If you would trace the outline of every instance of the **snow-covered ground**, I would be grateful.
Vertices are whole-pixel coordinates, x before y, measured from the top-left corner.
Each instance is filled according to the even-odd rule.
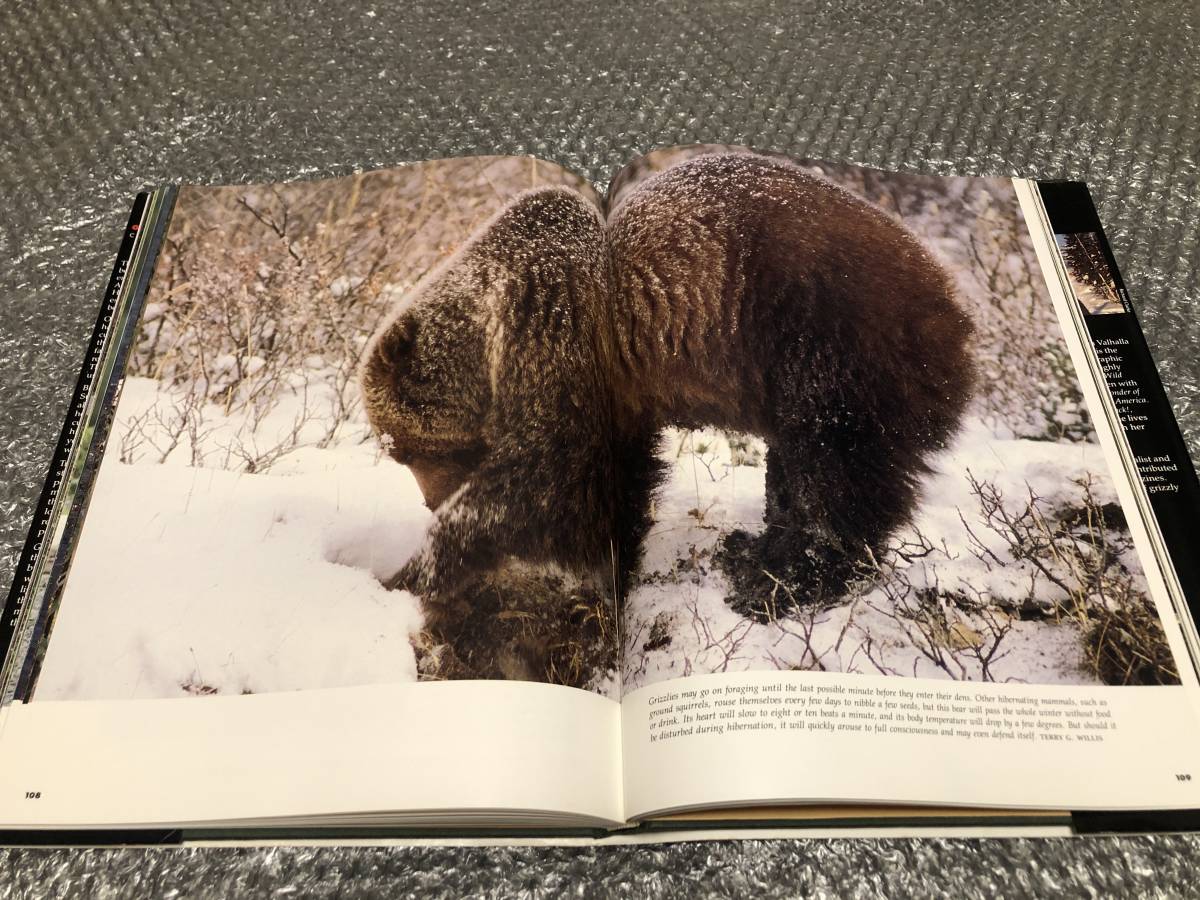
[[[1096,504],[1116,502],[1103,453],[1097,444],[996,438],[994,431],[972,419],[952,447],[935,460],[935,473],[924,482],[922,501],[913,522],[896,540],[922,541],[936,550],[910,562],[893,557],[882,562],[891,574],[850,593],[839,606],[789,612],[762,623],[741,615],[727,605],[728,581],[711,559],[722,537],[733,529],[761,530],[765,471],[750,439],[752,465],[734,465],[728,439],[719,432],[670,432],[665,446],[674,466],[657,504],[642,571],[625,609],[623,690],[628,691],[669,677],[721,671],[796,669],[1041,683],[1096,683],[1082,664],[1079,623],[1052,613],[1065,592],[1013,558],[1002,536],[982,525],[979,499],[972,491],[970,477],[994,487],[1017,510],[1035,492],[1045,510],[1078,507],[1082,501],[1081,480],[1088,480]],[[960,594],[978,602],[974,609],[942,600],[938,609],[922,611],[916,591],[936,585],[942,598]],[[1139,583],[1143,580],[1136,559],[1125,553],[1120,561]],[[884,588],[887,582],[911,589],[901,600]]]
[[[412,680],[418,676],[412,641],[424,623],[417,598],[380,586],[417,549],[431,518],[409,470],[382,457],[364,422],[352,421],[330,438],[320,380],[285,391],[266,416],[251,421],[142,377],[127,381],[38,684],[37,699],[146,698],[276,691]],[[1082,663],[1080,619],[1059,614],[1065,591],[1013,555],[1003,536],[985,526],[971,479],[998,492],[1013,512],[1034,492],[1047,512],[1081,509],[1085,480],[1097,506],[1116,502],[1105,461],[1097,443],[1006,438],[972,418],[951,449],[936,459],[914,522],[896,539],[934,549],[907,560],[891,555],[879,560],[884,571],[836,604],[787,610],[758,621],[730,608],[726,578],[711,559],[722,537],[735,528],[761,530],[765,473],[762,441],[714,432],[667,432],[664,443],[672,474],[657,499],[642,572],[624,608],[622,691],[680,675],[717,671],[801,669],[1044,683],[1094,683],[1097,677]],[[1117,542],[1120,564],[1144,591],[1137,560]],[[592,688],[614,695],[618,689],[610,677]],[[199,425],[181,429],[187,415]]]
[[[280,456],[268,469],[250,474],[217,466],[193,467],[193,450],[218,463],[230,448],[257,442],[260,451],[304,421],[306,428],[322,429],[320,422],[307,422],[300,405],[315,398],[300,391],[285,398],[250,432],[210,403],[202,410],[203,431],[194,447],[186,434],[160,464],[160,452],[129,433],[138,429],[165,450],[174,414],[188,403],[150,379],[127,381],[38,685],[36,699],[157,698],[209,693],[234,694],[413,680],[417,671],[410,636],[422,627],[419,603],[411,594],[385,591],[377,579],[393,574],[417,547],[431,518],[409,470],[379,456],[377,444],[356,433],[326,447],[301,446]]]

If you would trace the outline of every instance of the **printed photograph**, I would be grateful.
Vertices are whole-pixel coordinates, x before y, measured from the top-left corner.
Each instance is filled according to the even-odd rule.
[[[1009,180],[895,175],[849,166],[799,162],[794,169],[821,181],[825,190],[783,187],[752,181],[731,194],[756,210],[736,221],[744,242],[725,236],[721,215],[698,216],[691,231],[724,248],[692,260],[690,291],[707,264],[738,273],[722,301],[737,306],[747,359],[724,394],[738,409],[685,416],[662,432],[657,458],[663,468],[639,565],[631,578],[623,610],[623,690],[685,675],[752,670],[803,670],[979,681],[1091,685],[1176,684],[1179,678]],[[669,192],[673,173],[735,148],[707,146],[653,152],[617,175],[611,192],[609,222],[641,195]],[[1074,268],[1093,309],[1108,309],[1111,281],[1081,239]],[[690,209],[698,209],[717,174],[696,172]],[[748,323],[755,307],[770,303],[770,321],[758,332]],[[775,409],[753,410],[753,395],[763,396]],[[667,283],[669,272],[642,281]]]
[[[501,679],[548,682],[613,696],[667,678],[712,672],[798,670],[1043,684],[1175,684],[1179,678],[1009,180],[896,175],[711,145],[652,152],[619,172],[602,199],[584,179],[532,158],[465,157],[304,184],[182,189],[159,257],[99,473],[35,689],[35,699],[117,699],[249,694],[416,680]]]
[[[1105,314],[1122,313],[1126,311],[1120,297],[1101,243],[1101,236],[1095,232],[1057,233],[1054,238],[1065,263],[1068,277],[1075,298],[1088,314]]]
[[[472,254],[496,217],[536,187],[573,199],[577,216],[591,209],[592,229],[599,233],[599,198],[584,179],[532,158],[469,158],[430,162],[324,181],[265,186],[183,188],[153,278],[100,472],[36,686],[35,699],[118,699],[243,694],[425,679],[498,678],[545,681],[614,694],[617,649],[610,542],[588,562],[606,577],[582,577],[577,570],[499,558],[488,534],[463,534],[472,510],[446,502],[475,446],[459,446],[477,386],[466,368],[486,374],[468,311],[426,297],[424,285],[445,284],[444,273],[500,279],[499,267],[468,273]],[[433,309],[441,335],[431,325],[408,374],[363,364],[369,350],[388,345],[387,326],[402,308]],[[411,558],[465,551],[483,558],[475,571],[438,573],[459,597],[422,598],[396,579]],[[538,477],[534,450],[512,447],[529,482]],[[394,379],[369,401],[362,380],[370,374]],[[462,342],[470,361],[449,358],[453,341]],[[425,440],[424,458],[408,446]]]

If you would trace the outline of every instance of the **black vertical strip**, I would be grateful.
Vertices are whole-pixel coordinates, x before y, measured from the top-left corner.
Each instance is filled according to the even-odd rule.
[[[1083,317],[1120,415],[1122,428],[1132,450],[1155,517],[1173,563],[1193,621],[1200,623],[1200,512],[1200,484],[1144,336],[1086,185],[1079,182],[1038,182],[1038,187],[1055,236],[1094,234],[1123,309],[1114,312],[1094,313],[1083,306]]]
[[[16,630],[32,586],[44,540],[51,534],[55,503],[64,485],[72,450],[109,333],[132,253],[142,225],[149,194],[141,193],[136,198],[118,253],[61,432],[35,512],[33,521],[19,560],[0,624],[0,671],[9,671]]]
[[[136,280],[130,287],[121,332],[110,335],[108,346],[114,349],[105,354],[112,362],[111,375],[107,383],[94,385],[93,391],[103,390],[100,407],[95,416],[94,433],[66,522],[56,558],[46,562],[52,565],[47,588],[36,611],[37,620],[29,630],[28,648],[13,695],[20,700],[30,700],[46,651],[46,644],[76,548],[76,544],[111,428],[132,347],[139,329],[145,300],[177,192],[175,187],[162,188],[159,212],[150,222],[143,218],[139,231],[145,244],[144,265],[140,265],[132,275]]]

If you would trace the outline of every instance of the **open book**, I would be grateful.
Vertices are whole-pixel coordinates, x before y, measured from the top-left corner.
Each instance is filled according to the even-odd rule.
[[[1112,823],[1101,815],[1200,809],[1198,642],[1200,488],[1084,185],[892,174],[717,145],[659,149],[630,163],[600,196],[584,178],[535,158],[451,158],[317,182],[156,190],[138,197],[5,612],[0,748],[0,827],[12,841],[73,832],[82,840],[298,834],[611,834],[806,823]]]

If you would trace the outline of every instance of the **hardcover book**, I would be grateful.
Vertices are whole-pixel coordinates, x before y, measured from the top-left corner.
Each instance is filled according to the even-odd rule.
[[[414,836],[632,840],[795,827],[1178,828],[1200,807],[1198,653],[1200,488],[1089,194],[1081,183],[895,174],[718,144],[660,149],[631,161],[602,192],[564,167],[522,156],[443,159],[308,183],[155,189],[137,198],[0,626],[4,664],[0,716],[0,827],[9,842]]]

